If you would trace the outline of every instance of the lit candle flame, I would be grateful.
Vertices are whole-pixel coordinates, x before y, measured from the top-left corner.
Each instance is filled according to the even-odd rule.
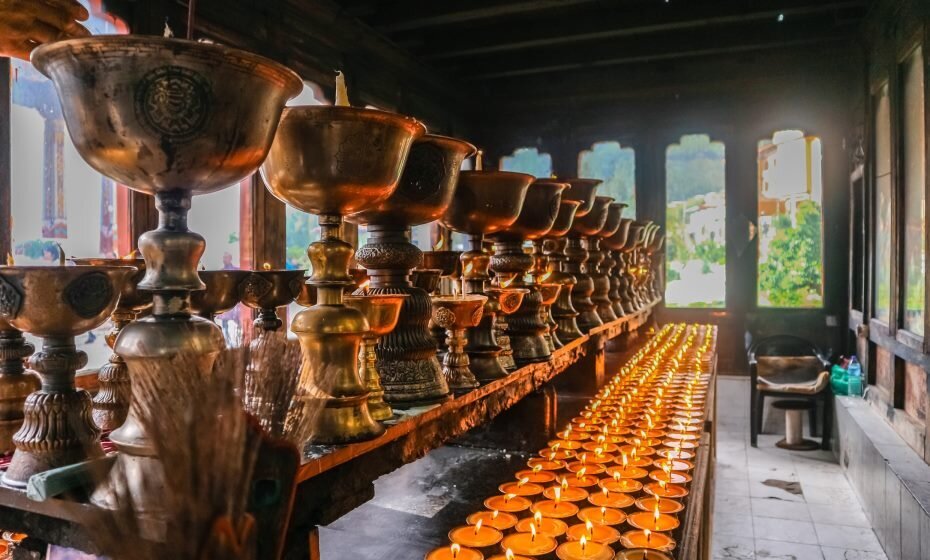
[[[559,487],[555,487],[554,490],[554,497],[555,507],[559,507],[558,506],[561,500],[561,488]]]
[[[517,276],[515,275],[504,281],[500,284],[502,288],[507,288],[516,280]]]
[[[533,473],[538,473],[542,471],[542,465],[538,464],[532,468]]]
[[[444,238],[440,237],[437,243],[434,246],[432,250],[437,251],[441,250],[444,245]]]
[[[537,511],[534,515],[533,517],[534,523],[541,526],[542,524],[542,516],[541,512]]]
[[[654,512],[654,519],[656,526],[657,528],[660,516],[660,511],[658,498],[657,497]]]
[[[137,250],[134,249],[122,257],[122,260],[130,261],[135,260],[137,254]]]
[[[586,553],[585,552],[586,547],[587,543],[587,539],[585,535],[582,535],[579,541],[582,550],[582,554]]]
[[[496,520],[499,515],[500,512],[499,511],[495,509],[492,513],[492,520]]]
[[[479,519],[474,528],[474,534],[477,536],[482,526],[483,520]]]
[[[508,548],[507,550],[506,548],[505,556],[506,560],[514,560],[515,557],[513,552],[512,549]]]
[[[585,522],[585,526],[587,534],[593,537],[593,525],[590,520],[586,520]]]
[[[537,531],[535,523],[531,522],[530,524],[531,534],[531,541],[534,542],[536,537]]]
[[[371,281],[370,279],[367,279],[359,286],[365,295],[366,294],[368,293],[368,289]]]
[[[646,537],[646,540],[647,544],[650,542],[651,532],[649,529],[644,529],[644,533]]]
[[[516,494],[508,493],[505,497],[505,503],[509,502],[509,501],[515,497],[516,497]]]
[[[453,559],[457,558],[461,548],[459,544],[455,543],[453,543],[450,547],[450,551]]]
[[[580,480],[581,479],[583,478],[586,472],[586,467],[582,467],[576,474],[576,478]]]
[[[529,478],[527,477],[525,477],[520,479],[517,485],[518,487],[522,487],[524,485],[529,482]]]
[[[605,522],[606,520],[606,514],[607,508],[604,506],[602,506],[601,509],[601,518],[602,522]]]

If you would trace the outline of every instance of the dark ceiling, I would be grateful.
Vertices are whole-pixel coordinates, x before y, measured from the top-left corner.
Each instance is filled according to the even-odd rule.
[[[357,18],[418,59],[463,85],[489,86],[530,78],[550,79],[576,72],[599,72],[644,64],[673,64],[697,59],[807,47],[851,39],[857,32],[869,4],[868,0],[475,0],[469,1],[345,0],[338,2],[346,14]]]

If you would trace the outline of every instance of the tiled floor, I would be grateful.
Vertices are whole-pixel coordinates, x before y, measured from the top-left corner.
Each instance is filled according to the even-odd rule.
[[[749,382],[747,378],[721,376],[718,381],[717,463],[713,545],[714,559],[765,560],[887,560],[856,496],[832,454],[826,451],[792,452],[774,447],[782,435],[760,435],[757,449],[749,446]]]

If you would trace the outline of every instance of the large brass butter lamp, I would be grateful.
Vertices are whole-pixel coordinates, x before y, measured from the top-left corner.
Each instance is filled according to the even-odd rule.
[[[490,255],[483,246],[484,236],[504,230],[516,221],[520,213],[528,188],[534,177],[528,174],[500,171],[465,171],[460,173],[453,200],[442,219],[444,227],[469,235],[469,250],[461,255],[465,294],[484,294],[489,278]],[[480,382],[488,382],[507,376],[507,371],[498,360],[501,349],[494,334],[496,313],[486,305],[480,323],[468,330],[466,351],[469,355],[471,370]]]
[[[368,321],[369,331],[364,335],[359,353],[360,375],[369,392],[368,405],[370,413],[376,421],[390,420],[394,414],[390,406],[383,400],[384,392],[377,367],[376,346],[380,338],[390,333],[397,324],[404,301],[409,296],[402,294],[389,295],[385,294],[377,295],[368,294],[344,296],[345,304],[362,312]]]
[[[265,58],[221,45],[145,36],[98,36],[43,45],[32,53],[34,66],[54,82],[71,138],[80,155],[98,172],[131,189],[153,195],[159,215],[159,228],[141,235],[138,246],[146,262],[146,273],[137,288],[153,292],[153,315],[126,325],[117,339],[115,350],[127,363],[132,378],[142,373],[160,378],[161,372],[176,369],[176,356],[199,357],[196,374],[207,374],[224,343],[220,329],[214,323],[191,315],[190,292],[205,289],[196,270],[206,245],[202,236],[190,231],[186,222],[193,195],[210,193],[238,183],[256,169],[268,153],[283,105],[302,90],[301,78],[287,68]],[[153,446],[138,421],[140,396],[134,392],[127,421],[109,436],[120,450],[111,483],[100,487],[91,500],[100,505],[113,506],[113,492],[129,492],[138,518],[162,524],[164,515],[159,505],[163,484]],[[121,488],[120,480],[128,480],[131,488]]]
[[[577,324],[580,331],[586,333],[592,328],[604,324],[596,310],[596,306],[591,300],[591,296],[594,290],[594,282],[586,265],[589,258],[589,252],[586,238],[597,235],[603,228],[607,221],[609,205],[613,201],[613,197],[597,196],[591,211],[583,217],[576,217],[572,226],[565,249],[566,260],[566,271],[576,277],[576,283],[572,292],[572,304],[578,312]]]
[[[522,288],[492,286],[485,289],[485,295],[488,296],[487,308],[488,312],[493,312],[496,316],[494,328],[495,339],[502,349],[498,357],[499,363],[508,371],[517,370],[517,365],[513,357],[513,352],[507,332],[507,317],[517,311],[522,303],[524,296],[530,291]]]
[[[555,226],[548,236],[555,240],[549,256],[553,264],[549,267],[554,273],[551,281],[561,283],[563,287],[551,311],[558,325],[558,338],[563,344],[585,335],[578,327],[577,318],[579,313],[574,304],[574,294],[578,279],[572,271],[576,268],[570,261],[570,257],[576,260],[580,255],[580,244],[570,246],[567,237],[575,221],[589,214],[594,206],[597,188],[603,181],[596,179],[572,178],[562,180],[570,184],[571,188],[563,193],[563,200],[579,201],[580,203],[572,219],[568,224],[568,229],[564,233],[555,231]]]
[[[509,286],[528,290],[519,309],[505,319],[515,362],[520,366],[535,362],[547,361],[552,354],[545,336],[549,327],[540,317],[542,298],[534,276],[530,274],[536,264],[536,257],[523,251],[523,242],[541,240],[553,226],[559,211],[562,193],[570,184],[548,180],[536,180],[530,185],[517,220],[505,229],[490,236],[495,242],[490,264],[496,276],[495,283],[499,284],[499,278],[515,278]]]
[[[291,329],[299,338],[304,360],[301,378],[310,381],[325,400],[311,442],[318,444],[339,444],[370,439],[381,434],[384,428],[372,418],[368,406],[369,392],[359,376],[358,356],[361,339],[371,330],[365,314],[343,303],[343,288],[356,285],[347,269],[353,253],[353,247],[341,238],[343,216],[376,207],[395,191],[413,141],[425,133],[425,127],[415,119],[381,111],[341,106],[302,106],[286,108],[267,160],[260,168],[267,187],[274,196],[295,208],[318,215],[321,228],[321,239],[310,244],[308,252],[313,271],[307,283],[316,288],[316,304],[295,314]],[[375,266],[368,272],[375,285]]]
[[[627,314],[634,314],[639,308],[637,304],[635,294],[636,266],[636,250],[643,238],[645,231],[645,224],[634,221],[630,226],[626,243],[621,251],[625,266],[623,270],[621,288],[621,292],[623,307]]]
[[[124,360],[114,351],[107,362],[98,372],[99,389],[93,400],[93,419],[97,426],[106,434],[122,425],[128,415],[131,399],[131,384],[128,368]],[[142,279],[145,273],[145,260],[137,258],[111,259],[97,258],[72,258],[71,261],[78,265],[105,266],[134,266],[138,271],[124,283],[117,305],[110,318],[111,326],[106,335],[106,343],[112,350],[121,331],[141,313],[150,309],[152,305],[151,293],[138,290],[137,285]]]
[[[487,300],[487,296],[474,294],[460,295],[434,296],[431,301],[433,323],[447,331],[446,352],[443,359],[443,373],[451,390],[457,395],[469,392],[480,385],[470,368],[469,355],[465,352],[466,338],[466,329],[479,325]]]
[[[14,451],[13,437],[22,425],[24,417],[23,406],[27,396],[41,387],[40,379],[34,372],[25,370],[24,362],[35,350],[34,346],[26,341],[21,332],[0,317],[0,454],[6,455]],[[3,290],[3,284],[0,280],[0,294]]]
[[[542,244],[541,250],[545,259],[546,272],[541,274],[537,273],[538,278],[561,286],[555,300],[549,307],[550,337],[555,348],[560,348],[568,341],[582,336],[576,325],[577,312],[571,304],[571,292],[576,282],[574,276],[562,270],[565,259],[564,250],[566,241],[565,236],[569,231],[574,220],[578,208],[582,205],[581,201],[564,199],[567,193],[563,193],[563,199],[560,203],[559,212],[554,224]],[[565,332],[559,334],[555,332],[564,328]],[[541,264],[542,260],[537,258],[537,263]],[[534,244],[534,252],[539,243]]]
[[[476,151],[473,145],[460,140],[427,134],[414,143],[397,188],[389,198],[363,208],[347,219],[368,226],[369,241],[356,252],[356,258],[369,272],[371,279],[369,294],[407,294],[396,328],[381,338],[376,350],[378,359],[377,366],[385,392],[384,399],[395,407],[403,408],[440,402],[448,398],[449,390],[437,357],[437,344],[429,329],[431,307],[428,293],[412,284],[409,277],[412,269],[422,265],[422,251],[410,242],[411,227],[437,220],[450,204],[462,162]]]
[[[103,454],[97,443],[100,432],[92,419],[92,401],[88,392],[75,389],[75,372],[87,364],[87,354],[76,349],[75,337],[103,324],[116,306],[123,284],[136,269],[128,266],[0,266],[0,318],[19,330],[42,338],[42,349],[30,357],[30,366],[41,378],[41,387],[26,398],[24,405],[24,422],[13,438],[16,449],[3,479],[5,485],[24,489],[32,475],[54,468],[77,463]]]
[[[651,301],[658,300],[661,296],[661,288],[660,284],[663,249],[666,237],[664,233],[660,234],[657,233],[648,249],[648,279],[647,283],[648,295]]]
[[[626,315],[622,305],[621,291],[624,262],[620,251],[625,244],[633,220],[628,218],[622,218],[619,229],[612,235],[602,240],[602,245],[607,249],[606,254],[609,260],[607,272],[609,276],[610,284],[609,297],[614,314],[618,317],[622,317]]]
[[[608,259],[606,251],[602,250],[601,245],[603,239],[612,236],[619,229],[623,210],[627,205],[624,203],[612,202],[608,207],[607,219],[602,229],[595,235],[588,237],[586,241],[589,249],[589,256],[588,265],[594,288],[591,298],[592,303],[596,306],[596,312],[603,323],[608,323],[617,319],[613,311],[609,295],[610,289],[610,281],[607,264]]]

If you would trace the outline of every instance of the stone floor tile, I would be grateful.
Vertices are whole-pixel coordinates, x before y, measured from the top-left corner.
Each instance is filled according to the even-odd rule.
[[[712,560],[756,560],[754,539],[747,537],[725,536],[722,535],[718,537],[715,533],[712,547],[713,553]]]
[[[762,498],[751,498],[752,513],[754,517],[771,517],[776,518],[803,521],[810,521],[811,517],[807,503],[787,501],[778,499]]]
[[[807,506],[812,521],[816,524],[827,524],[852,526],[866,528],[871,528],[871,525],[861,508],[847,508],[840,510],[832,504],[809,504]]]
[[[714,511],[714,531],[715,535],[728,536],[738,536],[751,538],[754,537],[752,517],[743,513]]]
[[[887,556],[882,552],[861,551],[842,548],[826,547],[822,547],[824,560],[887,560]]]
[[[879,552],[882,551],[880,543],[872,530],[864,530],[860,527],[823,524],[815,524],[817,539],[821,546],[832,547],[844,547],[848,549]]]
[[[815,545],[763,539],[756,539],[755,548],[756,558],[760,560],[821,560],[823,557],[820,546]]]
[[[722,494],[715,495],[715,504],[714,509],[715,515],[719,512],[728,512],[737,513],[745,515],[751,515],[752,511],[749,495],[745,496]],[[716,531],[716,523],[715,528]]]
[[[803,544],[818,544],[818,539],[812,522],[764,517],[754,517],[753,522],[754,534],[756,539],[781,541]]]

